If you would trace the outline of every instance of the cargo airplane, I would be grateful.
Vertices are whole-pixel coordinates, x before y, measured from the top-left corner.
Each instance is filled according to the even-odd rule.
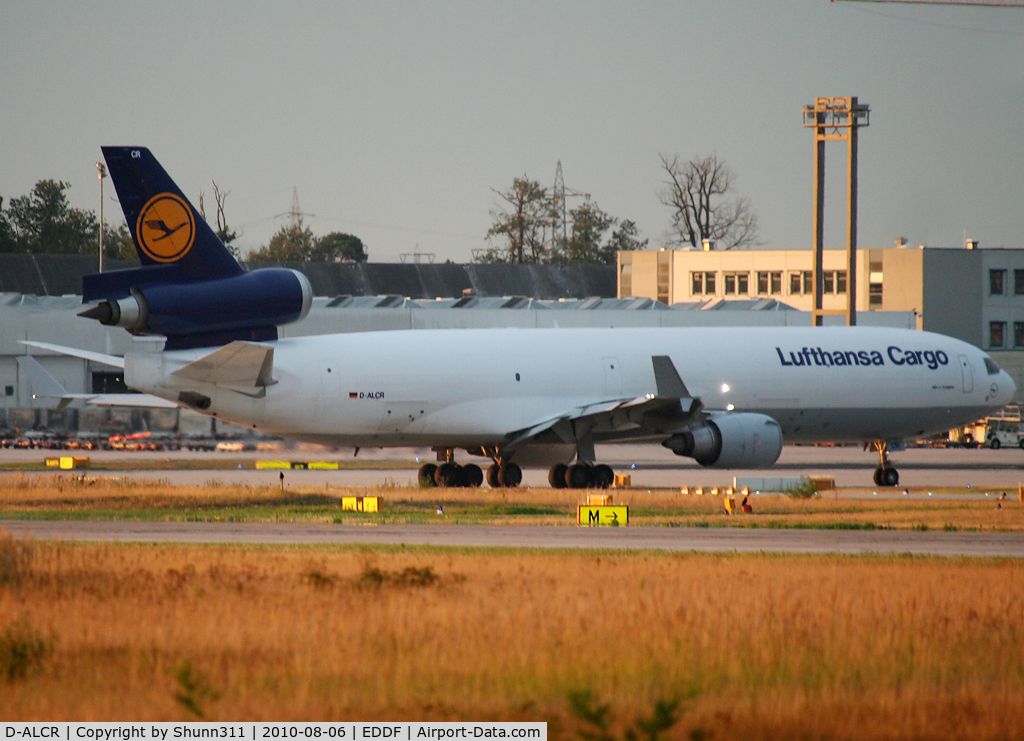
[[[778,459],[784,442],[871,441],[880,455],[874,482],[895,487],[900,477],[886,456],[889,441],[935,434],[983,417],[1013,400],[1015,384],[982,350],[956,339],[923,331],[862,327],[412,330],[350,333],[278,339],[278,327],[304,318],[311,307],[312,289],[303,273],[280,267],[245,272],[149,151],[142,147],[102,148],[142,266],[85,276],[82,301],[93,305],[79,315],[142,336],[161,336],[165,342],[140,342],[122,358],[36,342],[25,344],[123,367],[126,385],[181,406],[272,435],[336,446],[428,446],[437,451],[439,465],[429,464],[420,471],[442,485],[512,487],[521,483],[523,465],[549,467],[549,482],[555,487],[607,487],[613,470],[595,459],[595,442],[659,442],[676,454],[713,468],[766,468]],[[492,461],[486,471],[473,462],[456,462],[456,452]]]

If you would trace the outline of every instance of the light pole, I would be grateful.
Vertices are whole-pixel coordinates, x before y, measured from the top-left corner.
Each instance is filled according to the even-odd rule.
[[[99,268],[98,272],[103,273],[103,253],[104,231],[103,200],[103,181],[106,176],[105,164],[97,161],[96,166],[98,172],[98,176],[100,183],[100,198],[99,221]]]

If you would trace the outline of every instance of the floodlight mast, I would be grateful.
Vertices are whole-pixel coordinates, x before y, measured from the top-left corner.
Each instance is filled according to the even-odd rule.
[[[106,176],[106,169],[104,163],[97,161],[96,166],[98,173],[98,178],[100,182],[100,198],[99,221],[99,259],[98,272],[103,273],[104,228],[103,205],[103,181]]]
[[[869,125],[869,106],[858,102],[858,97],[819,98],[803,109],[803,126],[815,129],[814,179],[815,199],[813,223],[815,245],[813,270],[814,298],[812,309],[812,325],[823,326],[825,314],[845,314],[848,327],[856,324],[856,257],[857,245],[858,129]],[[847,245],[847,305],[845,310],[825,310],[823,306],[824,284],[823,258],[824,244],[824,193],[825,141],[844,141],[848,142]]]

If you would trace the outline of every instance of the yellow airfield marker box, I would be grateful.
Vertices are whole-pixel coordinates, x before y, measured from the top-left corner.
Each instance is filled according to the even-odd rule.
[[[79,468],[85,468],[89,467],[90,459],[86,457],[59,456],[61,457],[52,457],[44,459],[47,467],[68,470]]]
[[[591,505],[578,505],[578,526],[607,527],[626,526],[628,522],[628,505]]]
[[[357,511],[367,513],[375,513],[379,511],[379,497],[342,497],[342,510]]]

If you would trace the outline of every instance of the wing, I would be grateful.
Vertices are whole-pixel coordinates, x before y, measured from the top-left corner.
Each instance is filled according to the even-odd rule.
[[[502,451],[510,453],[519,447],[533,442],[576,443],[579,460],[587,462],[595,461],[594,441],[603,437],[644,436],[668,435],[687,427],[700,417],[703,406],[699,399],[692,397],[668,356],[652,356],[656,390],[642,396],[610,399],[571,408],[510,435],[508,442],[501,446]]]

